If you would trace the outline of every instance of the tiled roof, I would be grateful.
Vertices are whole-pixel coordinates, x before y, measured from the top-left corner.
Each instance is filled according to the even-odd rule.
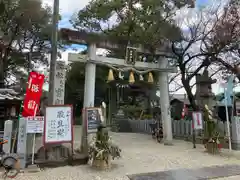
[[[0,100],[23,100],[23,96],[22,98],[17,92],[12,89],[0,89]]]
[[[172,101],[176,99],[186,104],[190,104],[187,96],[185,95],[187,94],[170,94],[170,101]]]

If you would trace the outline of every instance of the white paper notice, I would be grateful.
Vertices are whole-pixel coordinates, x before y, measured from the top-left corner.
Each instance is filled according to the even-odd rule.
[[[27,133],[43,133],[44,125],[44,116],[38,116],[34,117],[26,117],[27,128],[26,129]]]
[[[46,107],[46,112],[45,117],[46,115],[45,121],[46,125],[43,127],[45,127],[44,132],[44,139],[45,143],[52,143],[71,142],[72,140],[72,110],[71,106],[49,106],[51,107]]]

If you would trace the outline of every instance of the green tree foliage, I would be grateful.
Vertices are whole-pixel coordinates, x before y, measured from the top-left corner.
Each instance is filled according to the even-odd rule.
[[[0,16],[0,40],[1,38],[0,47],[0,81],[4,82],[10,73],[11,75],[16,73],[20,69],[24,68],[27,69],[32,67],[28,66],[31,64],[29,60],[30,58],[34,63],[41,64],[47,64],[48,62],[46,57],[46,53],[48,53],[51,47],[50,44],[51,26],[51,9],[48,7],[43,7],[40,0],[31,1],[27,0],[2,0],[0,6],[1,11]]]
[[[119,42],[124,41],[129,41],[132,43],[144,44],[150,50],[154,50],[167,40],[173,40],[178,39],[180,35],[180,31],[174,24],[173,18],[175,10],[187,4],[188,0],[175,0],[171,1],[161,0],[131,0],[127,1],[117,0],[92,0],[85,8],[79,11],[73,22],[74,27],[78,29],[85,30],[93,32],[102,32],[110,38]]]

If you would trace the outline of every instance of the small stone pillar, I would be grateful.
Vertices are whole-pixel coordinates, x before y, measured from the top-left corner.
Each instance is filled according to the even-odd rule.
[[[17,149],[17,153],[19,157],[20,163],[20,168],[23,169],[26,167],[27,157],[27,141],[26,124],[26,120],[24,118],[20,118],[19,120],[18,137]]]
[[[231,136],[232,140],[231,138],[232,142],[231,142],[232,144],[232,149],[235,150],[240,150],[240,117],[234,117],[232,120],[232,138]]]
[[[11,144],[12,139],[12,135],[13,121],[11,120],[7,120],[6,122],[5,120],[4,129],[4,134],[3,139],[8,141],[8,143],[3,144],[3,152],[8,153],[12,152],[11,151],[11,146],[12,142]]]

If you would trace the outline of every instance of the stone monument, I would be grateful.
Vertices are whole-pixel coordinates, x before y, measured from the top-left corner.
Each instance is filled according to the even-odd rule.
[[[196,77],[196,93],[195,95],[196,99],[196,103],[200,110],[203,114],[203,116],[205,111],[206,111],[205,107],[207,106],[209,111],[213,112],[215,103],[214,97],[216,96],[213,94],[211,85],[217,82],[216,81],[216,80],[209,77],[209,74],[207,69],[205,69],[203,73],[204,74],[197,74]],[[204,128],[203,132],[194,132],[194,137],[196,134],[196,133],[201,136],[203,135],[202,133],[204,133],[204,136],[206,139],[210,136],[210,132],[208,132],[207,123],[205,122],[206,120],[204,116]],[[210,121],[214,121],[215,123],[215,119],[213,118],[211,118],[211,120],[208,118]],[[211,115],[210,115],[211,117],[213,116]],[[194,139],[196,138],[195,136]]]

